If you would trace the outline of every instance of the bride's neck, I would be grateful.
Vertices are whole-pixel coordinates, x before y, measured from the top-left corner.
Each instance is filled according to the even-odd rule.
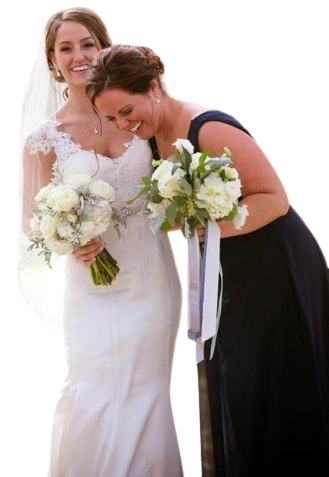
[[[78,89],[73,89],[73,88],[69,90],[69,94],[68,99],[66,103],[67,106],[73,109],[78,113],[85,114],[92,113],[94,112],[93,107],[89,99],[86,95],[84,91],[85,90],[80,88]]]

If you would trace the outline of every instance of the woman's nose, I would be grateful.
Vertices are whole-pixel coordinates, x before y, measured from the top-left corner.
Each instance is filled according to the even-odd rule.
[[[123,130],[124,130],[128,129],[129,123],[130,125],[129,120],[122,118],[120,119],[116,119],[115,122],[115,126],[120,129]]]

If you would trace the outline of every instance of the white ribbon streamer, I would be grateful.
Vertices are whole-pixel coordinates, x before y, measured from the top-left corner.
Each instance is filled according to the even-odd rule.
[[[188,336],[197,342],[197,362],[204,360],[204,354],[203,350],[205,341],[212,338],[210,358],[212,358],[216,344],[216,339],[219,326],[222,304],[223,276],[220,260],[220,230],[216,222],[208,221],[206,224],[204,249],[203,258],[201,259],[200,249],[197,234],[188,241],[189,295],[188,293],[189,315],[189,327]]]
[[[190,339],[195,340],[201,336],[200,305],[200,262],[201,258],[198,237],[196,233],[193,237],[188,240],[188,271],[189,285],[188,300],[189,322],[189,326],[188,335]]]

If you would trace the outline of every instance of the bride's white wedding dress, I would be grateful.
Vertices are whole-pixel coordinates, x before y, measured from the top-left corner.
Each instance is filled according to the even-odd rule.
[[[69,135],[58,131],[58,122],[50,120],[29,138],[28,145],[31,153],[44,152],[55,149],[58,164],[62,169],[65,176],[75,173],[88,173],[109,182],[115,189],[115,217],[108,231],[102,236],[108,250],[118,262],[120,274],[110,287],[97,287],[92,284],[88,267],[71,257],[67,257],[65,298],[63,319],[68,363],[68,374],[54,417],[49,477],[174,477],[183,475],[170,401],[170,383],[172,360],[180,313],[181,291],[175,264],[167,235],[162,233],[154,235],[150,229],[148,217],[139,215],[140,200],[128,208],[126,201],[135,195],[141,176],[150,175],[152,170],[150,149],[145,141],[134,138],[120,158],[112,159],[99,155],[97,160],[93,151],[86,151],[71,140]]]

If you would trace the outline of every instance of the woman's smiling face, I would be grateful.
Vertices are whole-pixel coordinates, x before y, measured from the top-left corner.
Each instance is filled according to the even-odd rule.
[[[157,108],[154,108],[154,99],[152,94],[132,94],[120,89],[112,89],[110,90],[104,90],[95,98],[95,104],[97,108],[108,120],[113,122],[114,126],[120,129],[128,130],[142,139],[148,140],[155,135],[157,131],[159,122],[159,114],[156,114]]]

